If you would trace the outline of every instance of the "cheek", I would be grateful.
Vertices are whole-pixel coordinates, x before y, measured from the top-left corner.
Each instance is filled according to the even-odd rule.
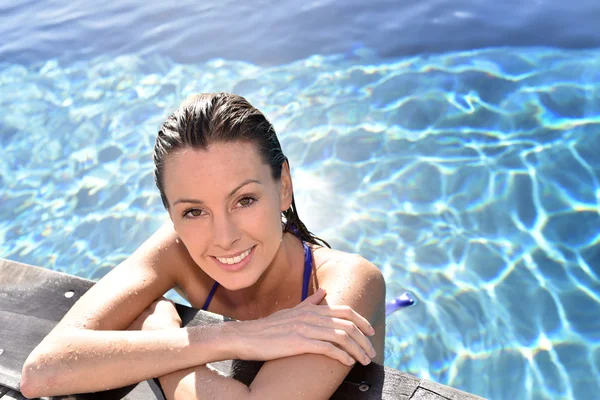
[[[201,221],[179,221],[173,224],[175,231],[194,260],[198,263],[197,256],[201,254],[207,246],[209,235],[207,225],[202,223]]]
[[[265,210],[265,214],[264,217],[266,221],[268,221],[270,228],[278,231],[282,231],[282,220],[280,208],[280,203],[278,198],[276,199],[274,198],[268,208],[268,210]]]
[[[281,215],[279,211],[278,206],[271,198],[268,202],[264,201],[253,210],[241,218],[240,222],[244,225],[245,230],[260,235],[262,240],[267,240],[271,239],[276,240],[280,238],[282,229],[281,220]]]
[[[189,232],[184,227],[183,229],[180,227],[176,227],[175,229],[179,237],[182,241],[189,253],[195,261],[197,261],[194,256],[196,253],[195,249],[197,246],[197,242],[196,244],[194,240],[190,240],[195,236],[189,234]]]

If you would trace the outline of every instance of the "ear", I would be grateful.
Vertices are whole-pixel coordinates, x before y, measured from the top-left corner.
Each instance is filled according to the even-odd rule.
[[[289,165],[287,159],[282,165],[282,170],[280,182],[280,207],[281,211],[285,211],[290,208],[292,203],[293,193],[293,188]]]

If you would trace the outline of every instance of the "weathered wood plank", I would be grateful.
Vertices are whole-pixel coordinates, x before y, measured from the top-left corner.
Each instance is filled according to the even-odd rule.
[[[437,393],[445,398],[449,400],[481,400],[484,399],[471,393],[460,392],[453,388],[432,381],[426,380],[422,380],[419,385],[420,387],[429,391]]]
[[[2,396],[10,390],[12,390],[8,388],[3,386],[0,386],[0,399],[2,399]]]
[[[435,393],[425,389],[419,387],[411,398],[411,400],[447,400],[447,398],[441,396]]]
[[[0,386],[0,400],[27,400],[27,398],[23,396],[20,392],[7,388]]]
[[[19,389],[20,374],[24,361],[36,345],[41,341],[72,306],[95,282],[42,268],[0,259],[0,326],[2,330],[0,337],[0,349],[4,350],[0,356],[0,385],[15,390]],[[366,367],[358,364],[354,367],[331,399],[368,400],[392,399],[409,400],[417,391],[419,386],[432,392],[443,391],[445,397],[452,400],[478,399],[466,393],[427,381],[423,381],[413,376],[391,368],[372,363]],[[104,392],[56,397],[52,399],[129,399],[133,400],[164,399],[160,388],[153,379],[136,385]],[[215,363],[210,365],[223,374],[250,385],[263,363],[234,360]],[[215,314],[201,311],[178,304],[177,309],[181,316],[184,326],[223,323],[224,318]],[[72,297],[65,297],[65,292],[73,292]]]

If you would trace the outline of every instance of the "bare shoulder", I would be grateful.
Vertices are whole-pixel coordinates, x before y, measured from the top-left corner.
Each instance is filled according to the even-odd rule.
[[[316,270],[316,277],[319,287],[323,287],[328,291],[327,299],[335,299],[335,303],[350,305],[370,320],[377,318],[385,304],[385,280],[379,268],[359,254],[351,253],[325,248],[319,248],[314,251]]]
[[[69,328],[100,330],[125,330],[133,320],[155,300],[172,288],[177,286],[190,274],[192,259],[169,223],[160,228],[136,250],[133,254],[103,277],[96,284],[80,297],[58,325],[53,332],[58,332],[62,329]]]
[[[341,279],[345,280],[350,279],[356,280],[359,286],[365,285],[372,281],[376,284],[385,285],[384,279],[380,269],[371,262],[360,255],[355,253],[349,253],[337,250],[322,247],[314,250],[314,254],[317,277],[325,281]]]

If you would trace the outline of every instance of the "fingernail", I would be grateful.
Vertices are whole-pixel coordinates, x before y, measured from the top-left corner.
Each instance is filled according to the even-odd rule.
[[[375,350],[373,348],[370,353],[370,357],[373,358],[375,358],[377,354]]]
[[[371,331],[370,336],[371,336],[375,335],[375,331],[373,327],[371,325],[370,330]]]

